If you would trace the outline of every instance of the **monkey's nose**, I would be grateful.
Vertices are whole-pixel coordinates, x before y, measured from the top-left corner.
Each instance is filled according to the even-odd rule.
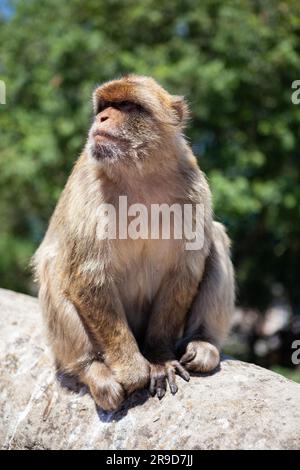
[[[108,116],[106,115],[102,116],[100,116],[100,121],[101,123],[107,120],[108,118]]]

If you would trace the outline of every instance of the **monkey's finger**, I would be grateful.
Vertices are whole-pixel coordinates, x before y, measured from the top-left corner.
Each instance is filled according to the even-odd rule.
[[[185,352],[185,354],[181,357],[180,362],[182,364],[187,364],[185,363],[189,362],[194,359],[195,355],[196,355],[196,351],[194,349],[190,349],[190,350]]]
[[[156,393],[156,378],[153,376],[152,376],[150,381],[150,385],[149,390],[150,393],[153,397]]]
[[[163,398],[166,392],[166,377],[165,374],[162,378],[161,375],[157,380],[156,386],[156,390],[157,396],[159,399]]]
[[[183,366],[178,362],[176,362],[175,367],[177,374],[186,381],[188,381],[190,380],[190,376],[189,374]]]
[[[167,372],[167,378],[171,393],[174,395],[178,390],[178,388],[176,384],[175,372],[173,367],[168,367]]]

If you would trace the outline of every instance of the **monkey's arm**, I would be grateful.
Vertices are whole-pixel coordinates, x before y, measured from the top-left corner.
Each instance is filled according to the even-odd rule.
[[[112,371],[118,382],[122,384],[126,392],[130,393],[134,390],[145,386],[149,379],[149,365],[140,352],[136,341],[128,325],[122,304],[119,298],[118,292],[114,284],[108,282],[104,285],[92,285],[87,279],[82,278],[72,282],[67,295],[75,306],[92,341],[95,346],[95,350],[103,357],[105,363]]]
[[[197,292],[199,281],[197,277],[192,275],[188,270],[183,268],[181,272],[172,272],[163,283],[160,289],[154,304],[146,335],[144,352],[145,356],[151,363],[151,379],[150,390],[153,395],[157,392],[158,397],[163,397],[166,390],[166,379],[168,379],[172,393],[176,393],[177,389],[175,382],[175,371],[185,380],[189,380],[189,375],[176,359],[175,348],[177,340],[182,336],[186,320],[187,313]]]

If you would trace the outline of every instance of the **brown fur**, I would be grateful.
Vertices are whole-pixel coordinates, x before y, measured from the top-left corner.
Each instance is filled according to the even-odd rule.
[[[219,363],[219,348],[227,333],[234,302],[234,288],[233,271],[229,256],[229,241],[222,225],[212,221],[211,197],[207,182],[182,134],[188,111],[183,98],[172,96],[149,77],[127,76],[119,80],[109,82],[96,89],[93,96],[95,119],[84,151],[76,164],[57,205],[45,237],[34,258],[34,263],[40,286],[40,298],[57,364],[61,370],[77,375],[88,385],[96,403],[106,409],[116,409],[127,394],[150,383],[151,391],[161,397],[165,392],[168,379],[172,393],[176,393],[175,372],[188,379],[188,371],[205,371],[214,369]],[[148,207],[152,204],[203,204],[205,208],[204,227],[204,246],[199,251],[185,251],[184,240],[119,239],[103,240],[96,236],[104,230],[104,221],[99,215],[100,203],[109,203],[117,207],[120,194],[128,196],[128,204],[143,203]],[[118,108],[118,102],[131,101],[144,108],[132,108]]]

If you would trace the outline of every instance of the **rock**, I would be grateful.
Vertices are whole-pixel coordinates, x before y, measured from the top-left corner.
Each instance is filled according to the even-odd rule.
[[[272,372],[254,365],[230,359],[223,360],[219,371],[212,375],[193,377],[188,384],[178,378],[179,392],[174,397],[170,393],[162,400],[150,397],[147,391],[138,392],[129,398],[118,412],[108,413],[96,409],[94,403],[84,387],[65,377],[56,378],[52,359],[42,332],[41,316],[37,300],[28,296],[0,289],[1,328],[0,333],[0,447],[7,449],[177,449],[300,449],[300,386]]]

